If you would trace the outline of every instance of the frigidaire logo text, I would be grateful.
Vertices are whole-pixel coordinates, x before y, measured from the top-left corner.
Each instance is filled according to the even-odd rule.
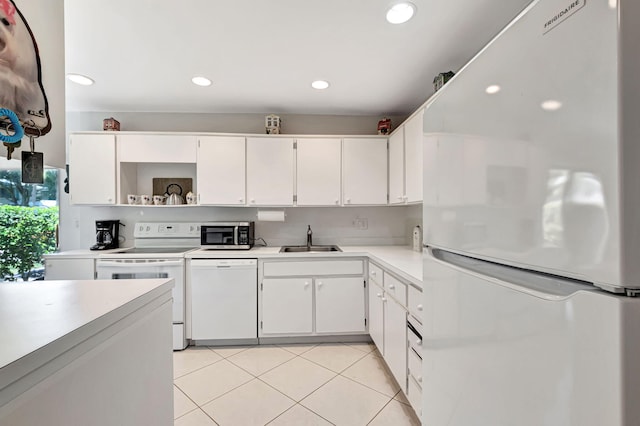
[[[547,32],[569,16],[574,13],[585,5],[586,0],[575,0],[563,9],[550,19],[544,24],[544,32]]]

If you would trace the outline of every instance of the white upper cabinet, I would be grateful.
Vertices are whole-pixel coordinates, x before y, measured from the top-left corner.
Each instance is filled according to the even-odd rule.
[[[204,205],[245,205],[246,201],[245,193],[246,189],[245,170],[246,154],[245,137],[235,136],[201,136],[198,141],[197,158],[198,203]]]
[[[389,204],[401,204],[405,203],[405,151],[404,144],[405,136],[404,125],[395,131],[389,138]]]
[[[344,138],[343,143],[343,205],[387,205],[387,138]]]
[[[302,206],[317,206],[340,205],[341,185],[341,139],[333,138],[305,138],[296,140],[297,144],[297,165],[296,169],[297,205]]]
[[[69,146],[69,178],[70,200],[71,204],[92,204],[101,205],[116,204],[116,153],[115,136],[111,134],[75,134],[70,137]]]
[[[275,137],[247,137],[247,201],[249,206],[293,206],[294,170],[294,159],[293,138]]]
[[[176,134],[167,135],[157,134],[124,134],[117,135],[118,157],[118,162],[147,163],[196,163],[196,156],[197,136]]]
[[[415,202],[422,202],[423,198],[423,123],[424,109],[421,109],[405,123],[404,130],[405,152],[405,201],[410,203]]]
[[[424,109],[421,109],[393,133],[389,139],[389,204],[401,204],[422,202],[423,196],[423,129],[423,119]]]

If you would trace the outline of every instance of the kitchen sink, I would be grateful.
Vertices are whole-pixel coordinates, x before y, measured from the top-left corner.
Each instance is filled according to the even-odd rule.
[[[338,246],[334,245],[313,245],[309,247],[305,246],[284,246],[280,249],[280,253],[293,253],[316,252],[340,252],[342,251]]]

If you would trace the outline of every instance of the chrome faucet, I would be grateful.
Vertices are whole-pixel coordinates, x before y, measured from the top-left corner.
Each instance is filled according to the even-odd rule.
[[[312,245],[312,237],[313,233],[311,229],[310,225],[308,225],[307,235],[307,239],[306,246],[307,244],[307,249],[310,250]]]

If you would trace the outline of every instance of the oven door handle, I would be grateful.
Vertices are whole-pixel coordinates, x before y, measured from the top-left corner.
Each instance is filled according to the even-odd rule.
[[[148,262],[124,262],[104,260],[97,260],[97,268],[104,267],[131,268],[138,268],[146,266],[183,266],[183,260],[176,261],[170,260],[164,261],[164,260]]]

